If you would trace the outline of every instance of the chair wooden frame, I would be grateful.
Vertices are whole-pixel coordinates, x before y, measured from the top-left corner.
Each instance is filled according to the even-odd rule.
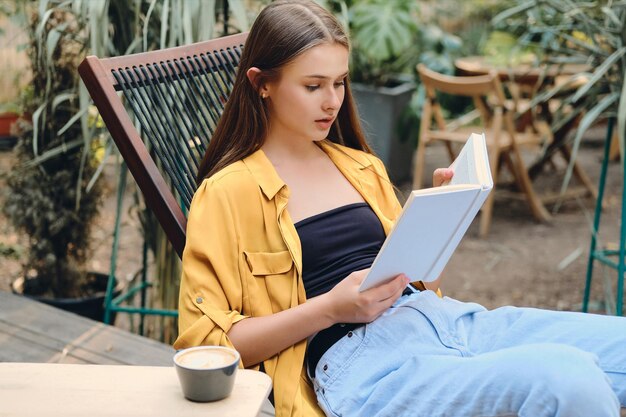
[[[119,57],[101,59],[95,56],[89,56],[80,65],[78,70],[102,118],[128,167],[144,196],[147,205],[155,214],[178,255],[181,256],[185,245],[186,231],[186,216],[181,207],[161,173],[133,123],[118,93],[121,89],[119,83],[112,74],[112,70],[119,68],[139,67],[149,64],[181,59],[212,51],[226,50],[235,46],[242,48],[248,33],[243,33],[183,46]]]
[[[152,210],[177,254],[182,258],[186,237],[186,216],[195,188],[195,178],[198,164],[213,132],[234,81],[234,76],[247,35],[242,33],[190,45],[119,57],[101,59],[90,55],[80,65],[78,70],[103,120],[144,197],[146,205]],[[141,283],[132,286],[117,297],[114,292],[117,253],[124,188],[126,184],[126,168],[122,166],[118,189],[118,198],[109,278],[105,298],[105,323],[110,323],[116,311],[141,315],[140,333],[143,333],[143,315],[176,316],[177,310],[146,308],[146,289],[151,286],[146,277],[146,242],[144,241]],[[122,100],[121,94],[125,96],[144,134],[140,134]],[[141,295],[141,307],[125,305],[137,292]]]
[[[489,157],[494,183],[496,183],[501,159],[507,164],[518,187],[526,199],[533,214],[539,221],[548,221],[551,216],[534,190],[522,157],[520,146],[529,144],[534,145],[539,144],[541,136],[526,132],[516,132],[512,111],[507,106],[502,86],[496,72],[478,76],[449,76],[437,73],[420,64],[417,68],[426,91],[426,100],[423,108],[413,182],[413,188],[420,188],[422,184],[426,145],[435,141],[444,142],[451,159],[455,157],[451,143],[464,143],[472,131],[485,130]],[[475,110],[455,121],[446,122],[437,99],[437,92],[453,95],[471,97],[475,106]],[[491,192],[482,210],[479,234],[484,237],[489,232],[495,192]],[[465,127],[466,124],[477,118],[481,120],[482,126]]]
[[[560,77],[566,77],[589,69],[586,65],[568,64],[556,68],[534,68],[524,67],[520,69],[512,68],[491,68],[491,71],[496,71],[500,80],[506,87],[511,95],[510,108],[515,110],[516,130],[521,131],[529,127],[550,140],[540,156],[533,161],[528,170],[530,178],[534,180],[543,169],[546,163],[554,164],[553,158],[555,153],[559,153],[568,165],[571,160],[571,148],[566,142],[566,137],[580,122],[582,115],[573,118],[553,132],[550,126],[556,109],[560,106],[558,94],[550,100],[531,107],[532,100],[541,90],[554,87]],[[569,189],[564,195],[560,193],[542,196],[542,201],[547,204],[565,199],[588,195],[597,200],[597,188],[577,161],[573,161],[573,172],[575,177],[583,187],[576,189]],[[459,58],[455,63],[460,75],[473,76],[486,75],[490,70],[491,65],[485,65],[479,57]],[[579,80],[566,89],[579,88],[585,81]],[[537,117],[537,112],[541,114],[540,118]],[[477,63],[474,58],[478,58]]]

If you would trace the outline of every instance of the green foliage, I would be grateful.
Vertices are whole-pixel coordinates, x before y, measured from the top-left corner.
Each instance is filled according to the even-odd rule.
[[[23,9],[30,19],[29,25],[31,41],[28,51],[32,64],[33,78],[31,88],[22,95],[22,109],[33,116],[33,122],[20,121],[20,133],[16,149],[18,163],[7,177],[8,191],[4,211],[17,229],[28,234],[30,243],[25,268],[25,291],[57,296],[81,296],[81,276],[77,267],[84,262],[89,252],[89,233],[92,220],[97,213],[101,197],[100,183],[94,184],[90,193],[84,192],[87,180],[96,169],[91,152],[80,149],[84,139],[80,124],[67,125],[79,108],[77,97],[69,92],[78,85],[76,67],[85,53],[80,36],[86,28],[67,10],[56,10],[45,14],[45,20],[35,11]],[[30,284],[35,281],[27,278],[36,278],[39,287],[35,288]],[[64,149],[64,152],[49,154],[54,149]],[[36,37],[45,33],[45,39]],[[63,135],[58,132],[65,127]]]
[[[370,84],[381,85],[387,85],[394,73],[403,72],[406,67],[412,63],[411,54],[416,52],[414,47],[418,31],[415,17],[416,13],[415,2],[400,0],[387,1],[383,0],[373,0],[356,3],[350,10],[350,29],[353,46],[352,57],[353,61],[352,72],[354,81]]]
[[[438,26],[431,24],[423,26],[420,36],[420,42],[422,51],[419,57],[419,61],[428,67],[438,72],[453,75],[455,70],[454,65],[454,60],[462,55],[462,40],[456,36],[445,32]]]
[[[537,97],[536,102],[546,101],[556,95],[560,97],[562,104],[553,121],[552,126],[553,132],[577,115],[583,115],[573,141],[573,162],[585,131],[600,119],[616,118],[620,146],[623,146],[626,132],[626,3],[622,1],[542,0],[528,0],[504,11],[494,18],[494,24],[504,28],[513,28],[521,33],[519,40],[520,45],[537,48],[543,57],[542,64],[557,69],[564,63],[586,64],[589,70],[574,75],[566,82]],[[573,168],[571,162],[562,189],[567,187]]]
[[[541,51],[532,45],[520,45],[518,41],[518,37],[509,32],[495,30],[489,34],[486,41],[483,46],[483,54],[490,63],[495,66],[514,66],[522,64],[536,64],[540,58]]]
[[[220,28],[214,16],[225,6],[225,1],[179,0],[110,0],[106,1],[62,0],[41,0],[36,2],[18,1],[16,10],[11,10],[12,17],[28,23],[30,39],[28,50],[33,72],[33,83],[23,97],[22,109],[32,117],[32,123],[21,122],[21,132],[16,149],[18,162],[7,178],[7,197],[4,210],[16,228],[29,236],[28,258],[25,262],[25,290],[60,297],[79,295],[87,276],[84,264],[90,253],[90,230],[101,201],[102,187],[97,177],[102,169],[103,156],[109,153],[113,146],[102,125],[94,115],[89,115],[91,104],[89,96],[76,71],[77,66],[88,53],[102,57],[119,55],[203,40],[216,36]],[[234,19],[229,21],[230,26],[246,29],[248,19],[242,0],[227,0]],[[37,289],[31,284],[37,280]]]
[[[422,3],[411,0],[346,0],[319,1],[324,6],[333,12],[348,30],[352,43],[351,60],[351,81],[377,86],[394,86],[398,80],[416,76],[415,68],[418,63],[425,61],[436,67],[443,66],[453,69],[453,60],[460,52],[462,43],[459,38],[442,30],[435,24],[425,21],[420,10]]]
[[[331,0],[321,3],[338,17],[348,29],[352,44],[350,81],[381,87],[391,87],[407,81],[419,84],[416,67],[421,61],[434,70],[450,74],[454,72],[454,59],[462,55],[462,42],[460,38],[443,30],[423,15],[421,8],[428,2],[409,0]],[[424,94],[419,88],[412,98],[409,106],[400,117],[397,133],[402,140],[416,140]]]

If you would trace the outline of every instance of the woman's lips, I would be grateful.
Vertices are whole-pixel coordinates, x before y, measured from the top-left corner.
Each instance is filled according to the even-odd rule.
[[[319,119],[315,121],[316,125],[321,128],[324,129],[329,129],[334,121],[334,118],[325,118],[323,119]]]

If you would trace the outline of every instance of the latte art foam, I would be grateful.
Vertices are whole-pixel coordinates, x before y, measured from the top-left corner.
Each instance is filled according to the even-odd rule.
[[[230,365],[236,360],[236,357],[230,353],[218,350],[200,350],[196,351],[191,351],[177,357],[177,363],[182,366],[189,368],[202,369],[211,369],[223,367]]]

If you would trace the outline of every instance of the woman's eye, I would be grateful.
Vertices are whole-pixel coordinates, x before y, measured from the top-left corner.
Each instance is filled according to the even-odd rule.
[[[312,92],[313,91],[317,90],[320,86],[318,85],[307,85],[306,88],[307,90]]]
[[[343,80],[335,83],[334,84],[335,88],[338,88],[344,86],[345,82]]]

